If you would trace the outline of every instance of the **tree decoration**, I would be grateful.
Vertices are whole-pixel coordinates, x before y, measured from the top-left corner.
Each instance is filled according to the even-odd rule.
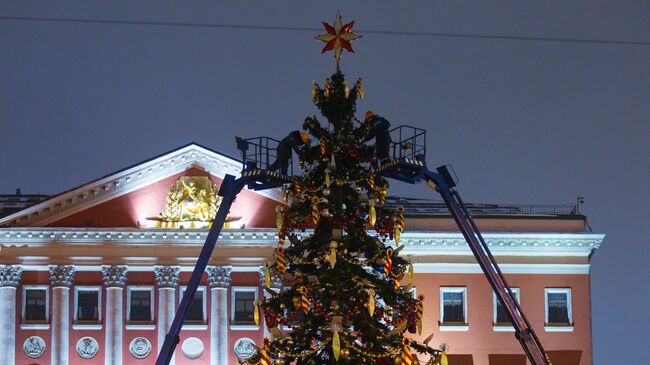
[[[274,340],[266,340],[256,356],[247,361],[247,365],[268,363],[273,359],[277,364],[308,365],[377,365],[397,361],[407,365],[414,362],[413,350],[425,355],[427,361],[439,360],[441,351],[408,338],[408,328],[415,332],[421,314],[418,310],[419,300],[412,297],[408,287],[399,287],[406,274],[412,280],[412,264],[400,255],[399,235],[405,230],[401,211],[394,211],[384,206],[389,184],[373,167],[377,162],[376,149],[368,137],[371,129],[357,118],[356,102],[364,93],[360,78],[351,88],[337,65],[336,72],[326,79],[323,88],[313,81],[311,92],[312,100],[326,121],[322,123],[314,116],[305,117],[303,125],[317,143],[305,147],[298,156],[303,169],[301,176],[294,176],[286,188],[288,205],[277,209],[278,244],[271,267],[264,267],[265,285],[270,286],[270,270],[283,275],[284,289],[263,299],[260,306],[266,324]],[[340,53],[335,47],[345,49],[343,43],[353,24],[340,25],[339,15],[331,35],[323,38],[335,52],[338,64]],[[397,235],[398,246],[389,246]],[[279,331],[284,326],[290,327],[291,331]]]
[[[343,49],[344,49],[350,52],[354,52],[350,43],[352,41],[362,37],[351,32],[351,30],[354,25],[354,21],[348,23],[342,26],[340,11],[337,11],[336,19],[333,26],[325,22],[322,23],[327,33],[314,37],[318,40],[325,42],[325,45],[322,50],[322,53],[332,50],[334,51],[334,56],[336,60],[337,70],[339,67],[340,57]]]
[[[399,244],[401,239],[401,232],[404,230],[405,226],[405,222],[403,214],[403,208],[401,205],[397,207],[397,212],[395,216],[395,228],[394,237],[395,243]]]

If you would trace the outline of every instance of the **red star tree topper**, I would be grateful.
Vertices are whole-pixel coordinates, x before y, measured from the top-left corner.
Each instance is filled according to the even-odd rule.
[[[334,26],[333,26],[325,22],[322,23],[327,33],[316,36],[315,39],[325,42],[325,45],[322,50],[322,54],[334,49],[334,55],[336,60],[337,68],[338,70],[341,53],[343,49],[344,49],[350,52],[354,52],[350,42],[359,38],[361,38],[361,36],[351,32],[351,30],[354,25],[354,20],[344,25],[342,25],[340,12],[338,10],[335,21]]]

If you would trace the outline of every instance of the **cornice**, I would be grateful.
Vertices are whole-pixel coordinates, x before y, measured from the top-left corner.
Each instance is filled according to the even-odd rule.
[[[0,246],[7,246],[28,244],[32,246],[46,246],[50,244],[67,244],[74,245],[112,242],[124,244],[146,245],[166,244],[189,245],[203,245],[209,230],[160,229],[122,229],[50,228],[0,228]],[[507,256],[587,256],[600,247],[606,235],[598,233],[484,233],[483,236],[494,255]],[[402,255],[422,256],[433,255],[455,255],[468,256],[472,255],[462,235],[455,232],[403,232],[401,242],[406,247],[401,251]],[[277,229],[227,229],[222,231],[219,237],[219,244],[233,246],[275,246],[277,242]],[[312,233],[308,230],[305,235]]]
[[[151,160],[90,183],[57,196],[8,216],[0,219],[0,225],[16,225],[25,226],[46,225],[52,222],[114,198],[124,195],[167,177],[180,173],[192,167],[197,167],[217,177],[223,179],[227,173],[239,177],[241,169],[240,162],[197,145],[192,144]],[[254,192],[282,203],[281,192],[277,189],[263,190]]]

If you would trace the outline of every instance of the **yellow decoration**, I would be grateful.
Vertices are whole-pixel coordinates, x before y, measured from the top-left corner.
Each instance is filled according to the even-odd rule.
[[[403,214],[403,208],[402,206],[398,206],[397,213],[395,217],[395,230],[394,235],[395,241],[398,245],[400,242],[401,236],[401,232],[403,231],[405,226],[405,222]]]
[[[440,358],[440,365],[448,365],[448,361],[446,353],[443,351]]]
[[[330,82],[329,78],[326,78],[326,80],[324,90],[324,95],[328,97],[331,89]]]
[[[327,256],[327,260],[330,266],[330,268],[334,268],[336,264],[337,260],[337,251],[336,249],[337,245],[336,241],[331,241],[330,246],[330,250]]]
[[[364,99],[365,95],[364,89],[360,78],[359,77],[356,83],[357,92],[361,99]]]
[[[367,181],[368,186],[369,190],[374,190],[375,186],[375,183],[374,174],[371,173],[368,178]]]
[[[416,307],[417,323],[417,330],[418,334],[422,333],[422,323],[423,311],[423,304],[422,300],[418,300]]]
[[[312,199],[312,213],[311,211],[312,220],[314,224],[318,224],[320,216],[318,205],[318,200],[316,197],[313,201]]]
[[[313,103],[315,104],[317,100],[317,92],[318,88],[315,79],[312,84],[311,94],[312,100]]]
[[[256,326],[259,326],[260,321],[259,304],[259,303],[256,299],[254,302],[254,319]]]
[[[172,185],[168,189],[164,211],[157,217],[146,218],[148,220],[155,221],[155,228],[208,228],[215,217],[221,202],[222,198],[217,195],[218,188],[207,176],[182,176]],[[228,217],[226,222],[236,221],[241,218],[234,218]]]
[[[369,210],[369,214],[368,221],[371,227],[374,227],[376,222],[376,213],[375,204],[374,200],[371,200],[369,204],[370,204]]]
[[[324,137],[320,139],[320,154],[324,156],[327,152],[326,144],[326,140]]]
[[[334,356],[336,360],[337,361],[338,361],[340,354],[341,347],[340,344],[340,340],[339,336],[338,331],[334,331],[332,341],[332,347]]]
[[[264,267],[264,276],[266,288],[270,288],[271,286],[271,277],[269,268],[267,264],[265,264]]]
[[[325,186],[328,187],[330,186],[331,182],[330,173],[329,169],[325,169]]]
[[[407,276],[409,283],[411,283],[413,279],[414,275],[414,270],[411,258],[409,258],[409,264],[407,272]]]
[[[401,352],[400,356],[402,365],[411,365],[413,362],[413,357],[410,348],[408,344],[408,340],[404,338],[404,346]]]
[[[276,209],[276,224],[278,231],[282,230],[282,228],[284,224],[284,216],[283,207],[281,206],[277,206]]]
[[[344,81],[344,89],[345,97],[348,98],[350,91],[349,85],[348,85],[347,81],[348,80]]]
[[[275,253],[276,265],[280,273],[284,273],[286,270],[287,261],[285,257],[283,248],[282,247],[278,247],[275,249]]]
[[[370,290],[369,293],[369,295],[367,303],[367,308],[370,316],[373,317],[375,310],[376,306],[376,302],[374,296],[375,293],[374,290]]]

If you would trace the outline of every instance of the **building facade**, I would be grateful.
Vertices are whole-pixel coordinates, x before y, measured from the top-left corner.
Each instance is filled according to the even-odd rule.
[[[192,144],[91,182],[0,219],[0,364],[107,364],[153,364],[208,232],[205,218],[219,203],[208,198],[227,174],[239,175],[240,162],[200,146]],[[590,273],[589,257],[602,243],[604,235],[588,231],[585,217],[570,209],[539,207],[472,206],[476,221],[554,365],[591,365]],[[411,256],[415,266],[414,293],[425,297],[422,339],[433,333],[432,344],[445,347],[452,365],[524,365],[527,361],[510,325],[466,243],[445,211],[437,204],[415,204],[405,200],[406,223],[401,254]],[[271,257],[277,241],[275,207],[283,202],[279,191],[242,191],[231,210],[228,227],[223,230],[184,325],[173,363],[180,365],[202,364],[225,365],[250,356],[268,333],[263,323],[259,326],[253,321],[253,303],[267,294],[259,270]],[[272,285],[281,291],[282,282],[275,277]]]

